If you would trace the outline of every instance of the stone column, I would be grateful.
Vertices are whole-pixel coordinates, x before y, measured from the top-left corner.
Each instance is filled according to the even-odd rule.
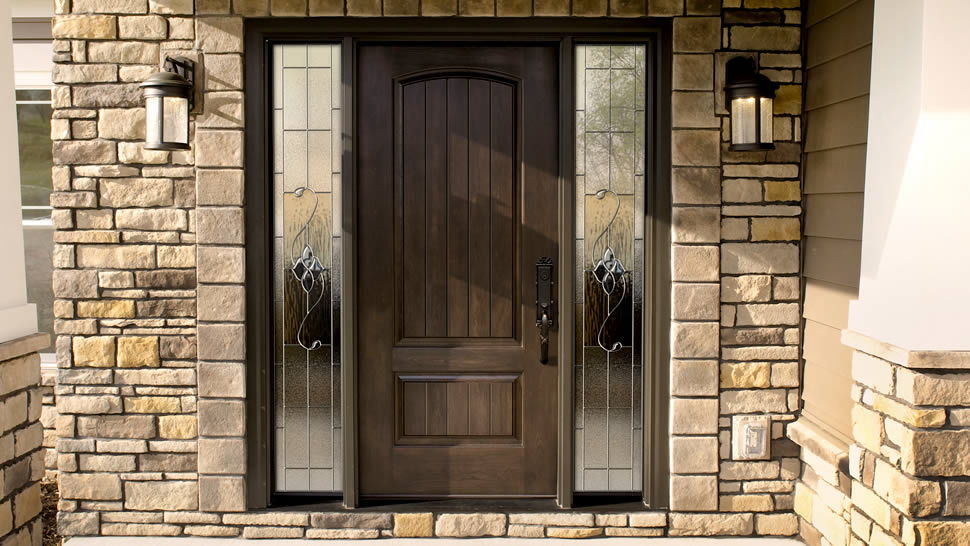
[[[964,243],[970,234],[965,217],[970,204],[966,181],[968,160],[966,136],[970,130],[970,108],[964,98],[970,74],[952,67],[964,65],[970,38],[959,26],[970,14],[970,5],[960,0],[880,0],[875,6],[868,157],[866,178],[860,298],[850,306],[849,330],[843,333],[843,343],[855,350],[853,361],[853,444],[849,459],[852,512],[850,541],[885,544],[970,544],[970,489],[966,480],[970,475],[970,340],[970,292],[965,285],[970,272],[970,251]]]

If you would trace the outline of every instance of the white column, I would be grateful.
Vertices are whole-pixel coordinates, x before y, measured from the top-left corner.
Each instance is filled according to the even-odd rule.
[[[861,271],[859,298],[850,305],[849,329],[908,350],[970,350],[970,101],[966,100],[970,83],[970,35],[964,26],[970,18],[970,3],[966,0],[876,0],[875,8]]]
[[[3,173],[0,177],[0,343],[38,332],[35,305],[27,303],[23,238],[21,220],[21,200],[13,69],[11,8],[9,2],[0,2],[0,144],[0,163],[3,167]]]

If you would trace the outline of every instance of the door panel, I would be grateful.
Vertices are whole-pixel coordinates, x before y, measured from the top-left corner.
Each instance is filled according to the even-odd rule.
[[[556,487],[557,332],[551,334],[549,365],[540,364],[535,322],[534,263],[542,256],[557,256],[558,113],[557,50],[547,45],[499,46],[361,45],[358,51],[357,123],[359,320],[358,326],[360,485],[363,496],[554,496]]]

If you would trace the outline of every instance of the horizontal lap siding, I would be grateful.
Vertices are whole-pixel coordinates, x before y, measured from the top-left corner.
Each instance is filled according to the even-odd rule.
[[[803,315],[805,320],[804,349],[804,412],[847,441],[851,436],[851,352],[840,343],[840,331],[847,327],[848,302],[858,296],[865,171],[873,0],[819,0],[809,3],[806,18],[806,65],[804,189],[805,211],[803,268],[805,280]]]

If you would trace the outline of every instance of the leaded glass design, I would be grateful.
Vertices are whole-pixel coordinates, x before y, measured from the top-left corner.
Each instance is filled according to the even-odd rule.
[[[275,389],[275,490],[282,492],[335,492],[341,490],[340,349],[339,345],[340,285],[340,197],[341,163],[340,46],[328,44],[290,44],[273,46],[274,249]]]
[[[642,341],[644,218],[645,45],[581,45],[576,47],[576,255],[577,259],[575,309],[576,316],[575,409],[575,488],[581,492],[633,492],[641,489],[642,446]]]

